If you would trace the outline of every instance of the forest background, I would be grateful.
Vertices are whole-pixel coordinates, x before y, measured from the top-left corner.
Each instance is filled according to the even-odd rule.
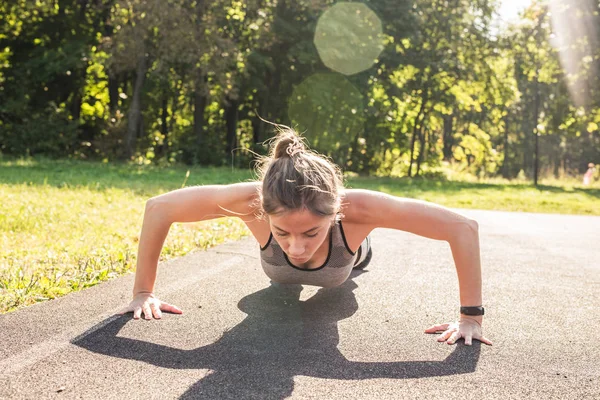
[[[491,0],[441,0],[340,2],[321,0],[190,1],[186,0],[15,0],[0,3],[0,154],[10,157],[26,156],[110,161],[129,160],[142,164],[168,165],[177,163],[248,168],[257,155],[267,152],[262,142],[273,136],[273,128],[258,118],[293,126],[303,133],[312,148],[331,157],[345,171],[378,176],[443,176],[445,166],[480,177],[528,178],[537,183],[539,177],[583,174],[589,162],[600,162],[600,8],[594,0],[533,1],[513,23],[501,27],[494,23],[499,4]]]

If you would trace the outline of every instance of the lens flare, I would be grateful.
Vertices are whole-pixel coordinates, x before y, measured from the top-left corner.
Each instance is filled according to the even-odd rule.
[[[558,49],[560,56],[560,62],[565,72],[571,98],[577,106],[583,106],[589,103],[593,94],[599,89],[598,85],[599,61],[594,59],[598,55],[599,35],[598,16],[593,14],[598,12],[598,3],[590,0],[554,0],[549,2],[553,33],[551,38],[553,46]]]
[[[334,151],[345,145],[349,145],[351,140],[358,136],[362,136],[364,125],[363,109],[364,111],[363,97],[359,91],[342,75],[334,73],[319,73],[311,76],[297,86],[288,102],[288,114],[293,126],[297,128],[308,140],[312,147],[321,151]]]
[[[336,4],[323,13],[317,23],[314,39],[314,43],[321,59],[328,68],[346,75],[351,75],[365,70],[371,67],[383,49],[382,22],[369,7],[362,3],[353,3],[341,2]]]

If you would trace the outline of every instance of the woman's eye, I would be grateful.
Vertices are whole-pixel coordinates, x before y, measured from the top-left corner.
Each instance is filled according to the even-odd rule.
[[[278,236],[283,237],[287,236],[287,234],[277,233],[275,234]],[[307,234],[305,235],[311,238],[315,237],[319,234],[315,234],[311,235]]]

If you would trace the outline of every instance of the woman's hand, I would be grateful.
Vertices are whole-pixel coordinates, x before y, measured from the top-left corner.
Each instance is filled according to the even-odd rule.
[[[144,319],[150,320],[153,317],[159,320],[162,316],[162,311],[178,314],[182,314],[182,310],[175,306],[161,301],[154,297],[153,293],[146,293],[138,293],[133,299],[128,306],[119,311],[118,314],[124,314],[128,312],[133,312],[133,319],[139,319],[143,311],[144,315]]]
[[[472,345],[472,339],[478,340],[488,345],[492,345],[492,342],[483,336],[481,325],[476,320],[468,318],[461,318],[458,322],[439,324],[440,325],[435,325],[425,330],[425,333],[429,333],[432,334],[442,332],[442,334],[438,337],[438,341],[441,342],[446,341],[446,343],[450,345],[455,343],[459,338],[464,338],[465,342],[465,345]]]

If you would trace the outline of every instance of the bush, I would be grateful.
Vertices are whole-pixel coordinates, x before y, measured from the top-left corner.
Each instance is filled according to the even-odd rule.
[[[49,105],[43,113],[34,114],[30,117],[24,118],[19,122],[4,125],[2,130],[0,130],[0,143],[2,143],[1,151],[15,156],[32,155],[45,155],[51,157],[63,157],[69,154],[73,151],[72,146],[78,135],[78,123],[75,121],[69,121],[61,111],[53,105]]]

